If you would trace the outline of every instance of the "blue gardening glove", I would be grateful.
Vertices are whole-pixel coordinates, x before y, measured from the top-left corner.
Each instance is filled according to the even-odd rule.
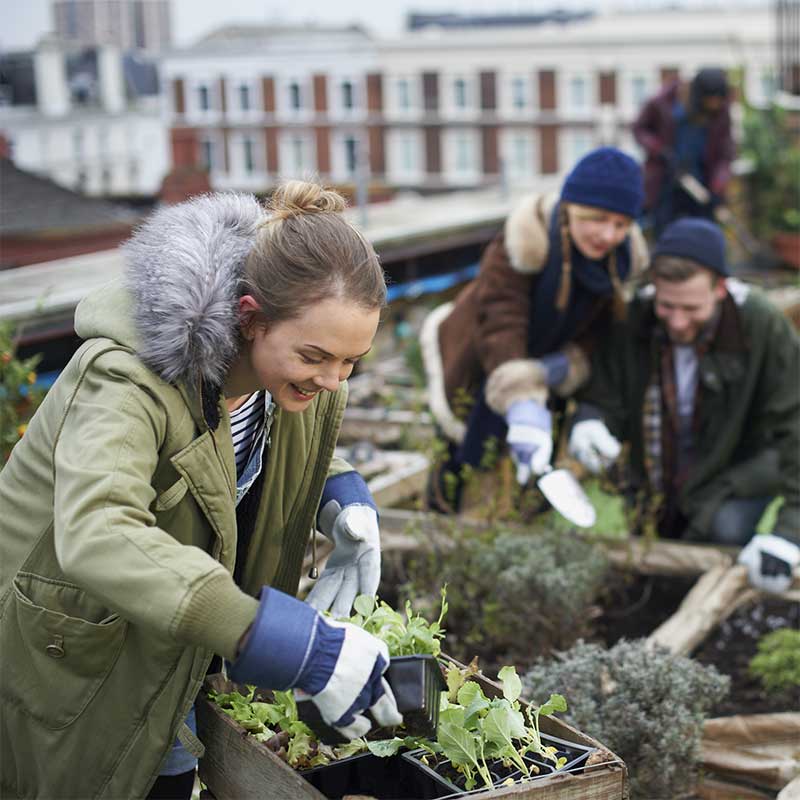
[[[793,580],[792,570],[800,563],[800,547],[778,535],[771,535],[756,534],[739,554],[738,563],[747,566],[749,582],[754,588],[771,593],[782,593],[789,589]]]
[[[530,478],[531,474],[541,475],[549,468],[552,455],[552,425],[550,412],[541,404],[533,400],[523,400],[512,403],[506,414],[506,421],[508,425],[506,440],[517,469],[517,482],[524,486]]]
[[[325,618],[309,605],[275,589],[264,587],[261,592],[259,608],[245,644],[229,673],[234,682],[278,690],[299,689],[308,694],[325,722],[349,739],[364,736],[372,725],[363,712],[369,710],[377,726],[394,726],[403,723],[392,691],[383,675],[389,664],[389,651],[385,643],[355,625]]]
[[[350,471],[328,479],[324,488],[317,521],[319,530],[334,542],[334,548],[319,579],[307,598],[307,602],[321,612],[329,610],[333,617],[344,618],[349,616],[355,599],[359,594],[376,595],[380,580],[381,562],[378,517],[375,505],[366,483],[356,471]]]

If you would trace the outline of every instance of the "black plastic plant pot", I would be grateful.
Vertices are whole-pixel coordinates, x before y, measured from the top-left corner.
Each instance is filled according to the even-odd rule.
[[[560,768],[554,771],[561,772],[574,771],[582,766],[589,756],[596,748],[589,746],[567,741],[551,735],[542,733],[541,738],[543,746],[551,746],[556,748],[556,758],[566,758],[566,763]]]
[[[351,795],[365,795],[381,800],[435,800],[452,794],[454,790],[452,785],[422,763],[397,756],[383,758],[366,753],[311,769],[299,773],[327,798],[336,799]]]
[[[436,658],[430,654],[392,657],[385,675],[395,697],[398,708],[404,719],[403,735],[435,738],[438,721],[440,692],[447,688]],[[309,726],[321,741],[330,744],[340,744],[346,741],[338,732],[323,721],[316,706],[310,699],[296,701],[299,719]]]
[[[403,715],[406,735],[431,738],[435,738],[438,724],[440,700],[440,695],[447,687],[437,660],[433,655],[411,655],[391,658],[387,674],[387,679],[396,699],[398,709]]]

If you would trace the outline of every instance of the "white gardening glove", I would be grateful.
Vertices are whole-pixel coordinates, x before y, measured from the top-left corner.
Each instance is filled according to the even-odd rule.
[[[800,562],[800,547],[778,535],[755,534],[739,554],[738,563],[747,566],[749,582],[754,588],[771,593],[783,593],[789,589],[793,580],[793,570]]]
[[[606,426],[602,421],[595,419],[580,421],[573,427],[568,444],[568,452],[592,473],[597,474],[612,464],[620,454],[621,450],[620,442],[611,434]]]
[[[517,467],[517,480],[520,485],[525,486],[533,473],[538,476],[549,470],[553,447],[552,434],[552,425],[550,412],[541,404],[533,400],[522,400],[511,404],[506,415],[508,429],[506,440],[512,457]]]
[[[378,516],[373,506],[356,502],[342,507],[338,499],[329,499],[321,508],[318,518],[319,529],[334,542],[334,548],[317,582],[305,600],[320,612],[329,610],[334,618],[349,618],[354,599],[361,594],[376,595],[380,580],[381,564]],[[352,473],[345,473],[341,478]]]

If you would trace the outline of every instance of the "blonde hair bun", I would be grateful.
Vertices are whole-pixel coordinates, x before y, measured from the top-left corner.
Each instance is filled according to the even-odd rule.
[[[346,207],[346,202],[342,195],[317,183],[299,180],[290,180],[279,185],[273,194],[268,204],[268,209],[271,213],[273,220],[281,220],[300,215],[329,212],[336,213],[344,211]]]

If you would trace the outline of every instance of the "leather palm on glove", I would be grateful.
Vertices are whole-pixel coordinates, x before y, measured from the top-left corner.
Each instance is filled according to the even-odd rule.
[[[392,691],[383,675],[389,664],[389,652],[385,643],[355,625],[325,618],[309,605],[275,589],[263,587],[259,608],[245,644],[230,670],[233,681],[277,690],[300,689],[308,694],[325,722],[349,739],[365,736],[372,723],[364,713],[367,709],[378,726],[394,726],[403,723]]]
[[[605,424],[597,419],[590,419],[576,423],[571,432],[568,445],[568,453],[586,467],[590,472],[597,474],[612,464],[620,454],[621,448],[620,442],[611,434]]]
[[[380,579],[381,562],[378,517],[374,502],[363,478],[354,470],[330,478],[326,481],[318,516],[318,529],[334,543],[334,548],[319,579],[307,598],[307,602],[319,611],[330,611],[333,617],[349,617],[355,597],[361,594],[376,595]]]
[[[520,485],[525,485],[530,478],[531,474],[540,475],[547,471],[551,461],[553,444],[552,439],[552,424],[550,412],[541,404],[533,400],[519,400],[510,406],[506,415],[508,429],[506,440],[512,457],[517,467],[517,480]]]
[[[770,535],[756,534],[739,554],[738,563],[747,566],[750,584],[755,588],[765,592],[780,593],[787,591],[791,586],[793,578],[792,571],[800,562],[800,547],[778,535]]]

